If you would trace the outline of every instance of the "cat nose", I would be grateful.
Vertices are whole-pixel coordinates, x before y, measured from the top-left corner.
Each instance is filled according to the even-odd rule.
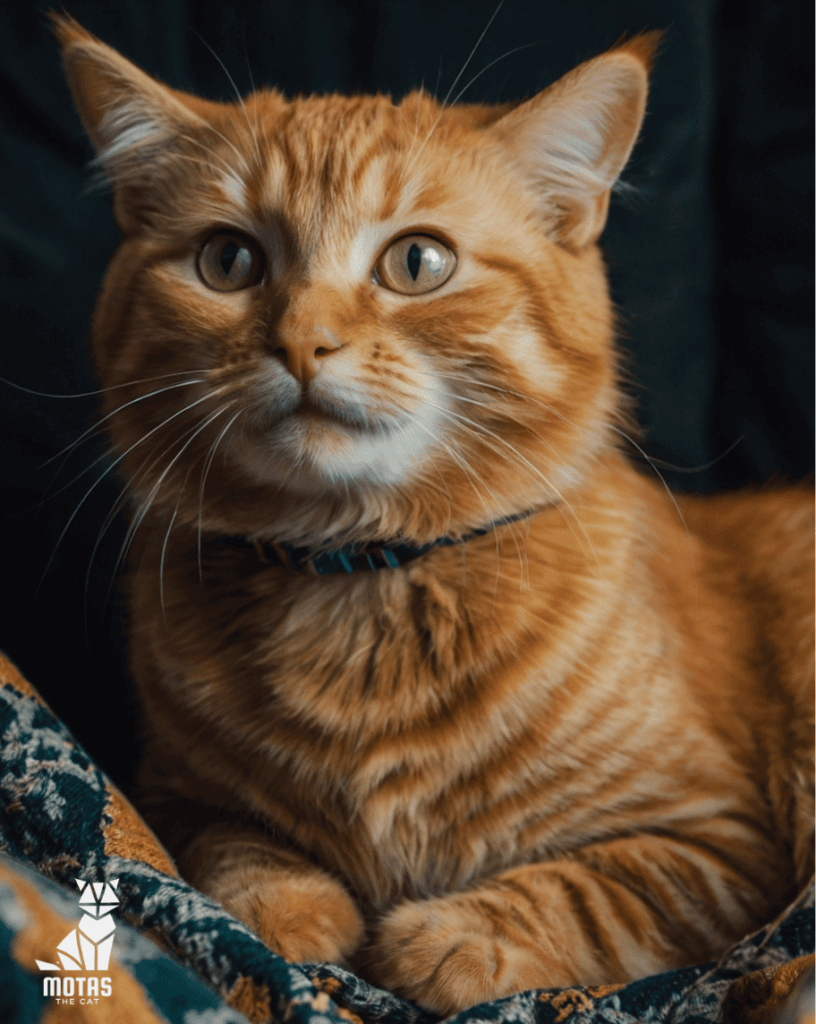
[[[309,383],[317,374],[324,360],[334,352],[343,347],[343,343],[338,340],[328,330],[317,328],[316,332],[276,339],[279,343],[272,351],[272,355],[279,359],[289,372],[303,384]]]

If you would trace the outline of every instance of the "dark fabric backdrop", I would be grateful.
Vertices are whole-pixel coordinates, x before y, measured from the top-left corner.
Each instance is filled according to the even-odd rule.
[[[674,487],[708,490],[757,483],[778,474],[796,478],[811,471],[813,455],[811,4],[798,0],[505,0],[455,89],[474,79],[463,98],[490,102],[530,95],[625,34],[658,27],[666,33],[654,76],[646,128],[624,177],[635,191],[614,201],[604,239],[615,300],[623,312],[623,340],[649,454],[698,472],[665,472]],[[118,493],[115,481],[101,475],[102,440],[85,440],[64,465],[53,457],[94,422],[95,398],[40,398],[19,388],[65,396],[94,389],[86,338],[95,294],[118,239],[106,195],[87,192],[89,148],[74,113],[44,13],[50,4],[22,3],[0,8],[0,306],[1,310],[0,375],[0,398],[2,556],[0,642],[102,765],[127,787],[132,775],[136,734],[116,592],[116,562],[124,531],[120,518],[104,529]],[[167,83],[215,98],[233,98],[230,82],[209,47],[217,53],[243,93],[261,82],[289,91],[382,90],[398,96],[421,84],[441,97],[447,93],[496,7],[494,0],[308,0],[304,2],[220,0],[66,0],[66,8],[89,29]]]

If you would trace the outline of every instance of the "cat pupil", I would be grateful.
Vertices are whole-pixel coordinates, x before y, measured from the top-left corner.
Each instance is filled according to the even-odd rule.
[[[241,248],[236,242],[229,242],[222,249],[220,257],[220,264],[225,276],[229,276],[234,262]]]
[[[413,280],[416,281],[421,266],[422,252],[418,244],[414,243],[410,248],[407,255],[407,266]]]

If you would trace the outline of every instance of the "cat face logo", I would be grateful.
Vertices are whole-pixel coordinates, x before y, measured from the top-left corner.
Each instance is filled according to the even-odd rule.
[[[76,883],[80,890],[79,904],[84,913],[77,926],[56,947],[62,967],[39,960],[35,961],[41,971],[77,970],[107,970],[114,937],[115,923],[109,916],[111,912],[120,902],[116,893],[120,879],[112,879],[108,882],[92,882],[76,878]]]

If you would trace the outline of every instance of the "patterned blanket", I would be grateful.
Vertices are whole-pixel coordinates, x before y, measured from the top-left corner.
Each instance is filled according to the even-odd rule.
[[[14,666],[0,656],[0,1019],[5,1024],[44,1022],[223,1024],[273,1021],[282,1024],[435,1024],[437,1018],[337,967],[323,964],[291,965],[267,949],[251,931],[178,877],[172,862],[132,806],[99,769]],[[633,1024],[639,1022],[770,1024],[779,1003],[812,966],[814,935],[812,887],[777,920],[731,948],[720,961],[678,970],[622,986],[533,991],[474,1007],[450,1019],[457,1024],[595,1024]]]

